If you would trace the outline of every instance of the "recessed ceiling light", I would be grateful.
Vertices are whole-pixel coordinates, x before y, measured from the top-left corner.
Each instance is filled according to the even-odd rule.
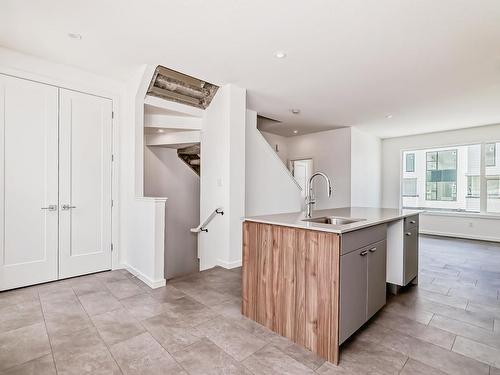
[[[73,39],[80,40],[82,39],[82,35],[77,33],[67,33],[68,37]]]
[[[157,132],[160,133],[164,133],[164,129],[157,129]]]
[[[286,57],[287,56],[286,52],[279,50],[274,53],[274,56],[279,59],[282,59]]]
[[[293,132],[294,134],[298,134],[298,130],[294,130]]]
[[[294,114],[296,114],[294,115],[300,114],[301,110],[300,112],[300,109],[293,109],[289,110]]]
[[[391,114],[390,114],[386,115],[387,120],[388,119],[390,119],[394,116]]]

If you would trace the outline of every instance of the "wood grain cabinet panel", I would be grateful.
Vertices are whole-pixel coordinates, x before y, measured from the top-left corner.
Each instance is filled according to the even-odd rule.
[[[339,285],[339,238],[337,234],[250,222],[244,222],[243,239],[243,285],[242,314],[301,345],[334,363],[338,363]]]

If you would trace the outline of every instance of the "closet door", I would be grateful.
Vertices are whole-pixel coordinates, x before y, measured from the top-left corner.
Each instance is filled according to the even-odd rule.
[[[57,241],[58,229],[58,88],[26,80],[0,75],[0,290],[4,290],[54,280],[58,277]]]
[[[111,269],[111,217],[112,145],[112,100],[68,90],[60,89],[60,149],[59,153],[60,165],[59,187],[60,193],[60,202],[59,221],[60,225],[59,240],[60,265],[58,277],[62,278]]]

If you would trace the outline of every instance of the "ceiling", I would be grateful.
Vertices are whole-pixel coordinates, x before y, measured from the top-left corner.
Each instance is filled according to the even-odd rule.
[[[500,123],[500,1],[496,0],[308,0],[252,0],[144,0],[138,1],[100,0],[1,0],[0,5],[0,45],[125,81],[140,64],[159,64],[218,85],[233,83],[248,90],[248,106],[264,116],[279,120],[287,133],[293,128],[302,133],[346,126],[359,126],[381,137],[390,137],[496,123]],[[287,57],[280,60],[273,55],[278,50],[286,51]],[[82,34],[82,40],[68,38],[68,33]],[[291,108],[300,109],[300,115],[291,114]]]

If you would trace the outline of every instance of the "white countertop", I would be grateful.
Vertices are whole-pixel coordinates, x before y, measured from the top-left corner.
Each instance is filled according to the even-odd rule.
[[[424,212],[420,210],[381,208],[353,207],[345,207],[343,208],[321,210],[314,210],[312,214],[312,218],[333,216],[342,218],[363,219],[365,220],[343,225],[334,225],[303,221],[306,218],[304,212],[288,213],[247,217],[243,220],[249,221],[277,225],[313,230],[336,233],[340,234],[379,224],[386,223]]]

